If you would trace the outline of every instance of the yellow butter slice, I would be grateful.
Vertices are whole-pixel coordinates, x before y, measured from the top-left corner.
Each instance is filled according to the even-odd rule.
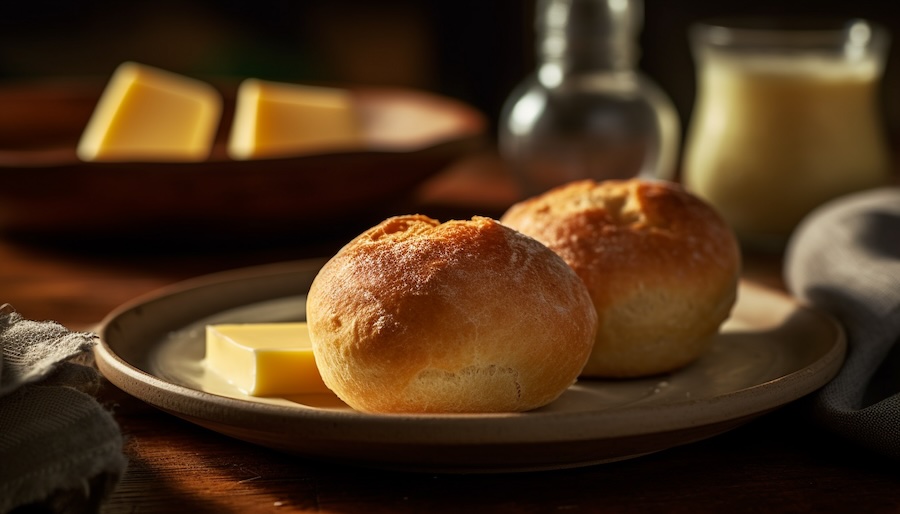
[[[84,161],[200,161],[209,157],[221,115],[223,98],[215,88],[204,82],[152,67],[132,62],[125,62],[116,69],[98,102],[78,144],[77,156]]]
[[[256,396],[277,396],[328,392],[316,366],[306,323],[259,323],[206,325],[206,366],[245,393]]]
[[[246,79],[239,86],[233,123],[229,139],[228,150],[230,158],[242,160],[255,158],[282,157],[352,148],[361,146],[362,132],[352,96],[347,90],[267,81],[256,79]]]

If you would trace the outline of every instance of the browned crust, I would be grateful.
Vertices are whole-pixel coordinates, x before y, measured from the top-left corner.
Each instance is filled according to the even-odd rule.
[[[500,220],[505,224],[544,243],[562,257],[586,283],[598,313],[600,326],[593,354],[584,371],[585,376],[634,377],[672,371],[694,360],[705,351],[735,302],[740,264],[740,251],[732,230],[712,208],[674,183],[634,179],[623,181],[581,181],[565,185],[511,207]]]
[[[588,357],[596,328],[596,318],[587,289],[565,262],[543,245],[488,218],[442,223],[421,215],[390,218],[353,239],[324,266],[312,285],[307,302],[307,316],[316,359],[326,384],[355,409],[379,412],[472,412],[529,410],[552,401],[574,381]]]

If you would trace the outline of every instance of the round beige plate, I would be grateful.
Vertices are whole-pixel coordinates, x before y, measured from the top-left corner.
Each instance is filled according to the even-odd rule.
[[[833,377],[842,363],[846,346],[843,331],[829,316],[799,305],[786,296],[750,283],[742,283],[738,303],[712,350],[694,365],[675,373],[650,379],[619,381],[580,381],[548,407],[525,413],[470,415],[374,415],[355,412],[329,394],[284,398],[258,398],[245,395],[204,370],[204,327],[207,323],[303,320],[306,291],[323,261],[301,261],[233,271],[187,281],[121,307],[104,319],[96,352],[99,369],[114,385],[160,409],[226,435],[298,455],[369,466],[428,471],[461,472],[521,471],[582,466],[634,457],[713,436],[814,391]]]

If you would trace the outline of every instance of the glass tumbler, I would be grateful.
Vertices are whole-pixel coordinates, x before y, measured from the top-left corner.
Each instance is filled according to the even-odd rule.
[[[715,206],[747,247],[781,249],[799,221],[815,207],[837,196],[887,183],[891,177],[890,155],[879,105],[879,88],[889,40],[886,30],[862,19],[811,28],[753,24],[697,24],[691,28],[690,37],[697,70],[697,95],[686,138],[682,167],[682,180],[686,187]]]

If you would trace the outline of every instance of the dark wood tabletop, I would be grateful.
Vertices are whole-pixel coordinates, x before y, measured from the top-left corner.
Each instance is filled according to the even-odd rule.
[[[504,474],[450,475],[363,469],[285,455],[220,435],[162,412],[105,383],[99,400],[112,410],[124,434],[128,468],[120,484],[103,509],[106,513],[207,512],[517,512],[703,513],[708,512],[900,512],[900,464],[863,451],[822,430],[810,419],[808,398],[800,400],[722,435],[631,460],[566,470]],[[245,266],[328,255],[352,234],[336,233],[330,239],[307,241],[299,238],[268,244],[235,245],[227,251],[172,245],[142,251],[101,244],[95,239],[54,241],[39,237],[0,237],[0,302],[7,302],[28,319],[52,319],[77,329],[94,326],[115,307],[149,291],[198,275]],[[498,216],[519,194],[492,154],[486,153],[464,159],[422,185],[402,208],[444,219],[478,214]],[[782,289],[779,255],[745,255],[745,278]]]

